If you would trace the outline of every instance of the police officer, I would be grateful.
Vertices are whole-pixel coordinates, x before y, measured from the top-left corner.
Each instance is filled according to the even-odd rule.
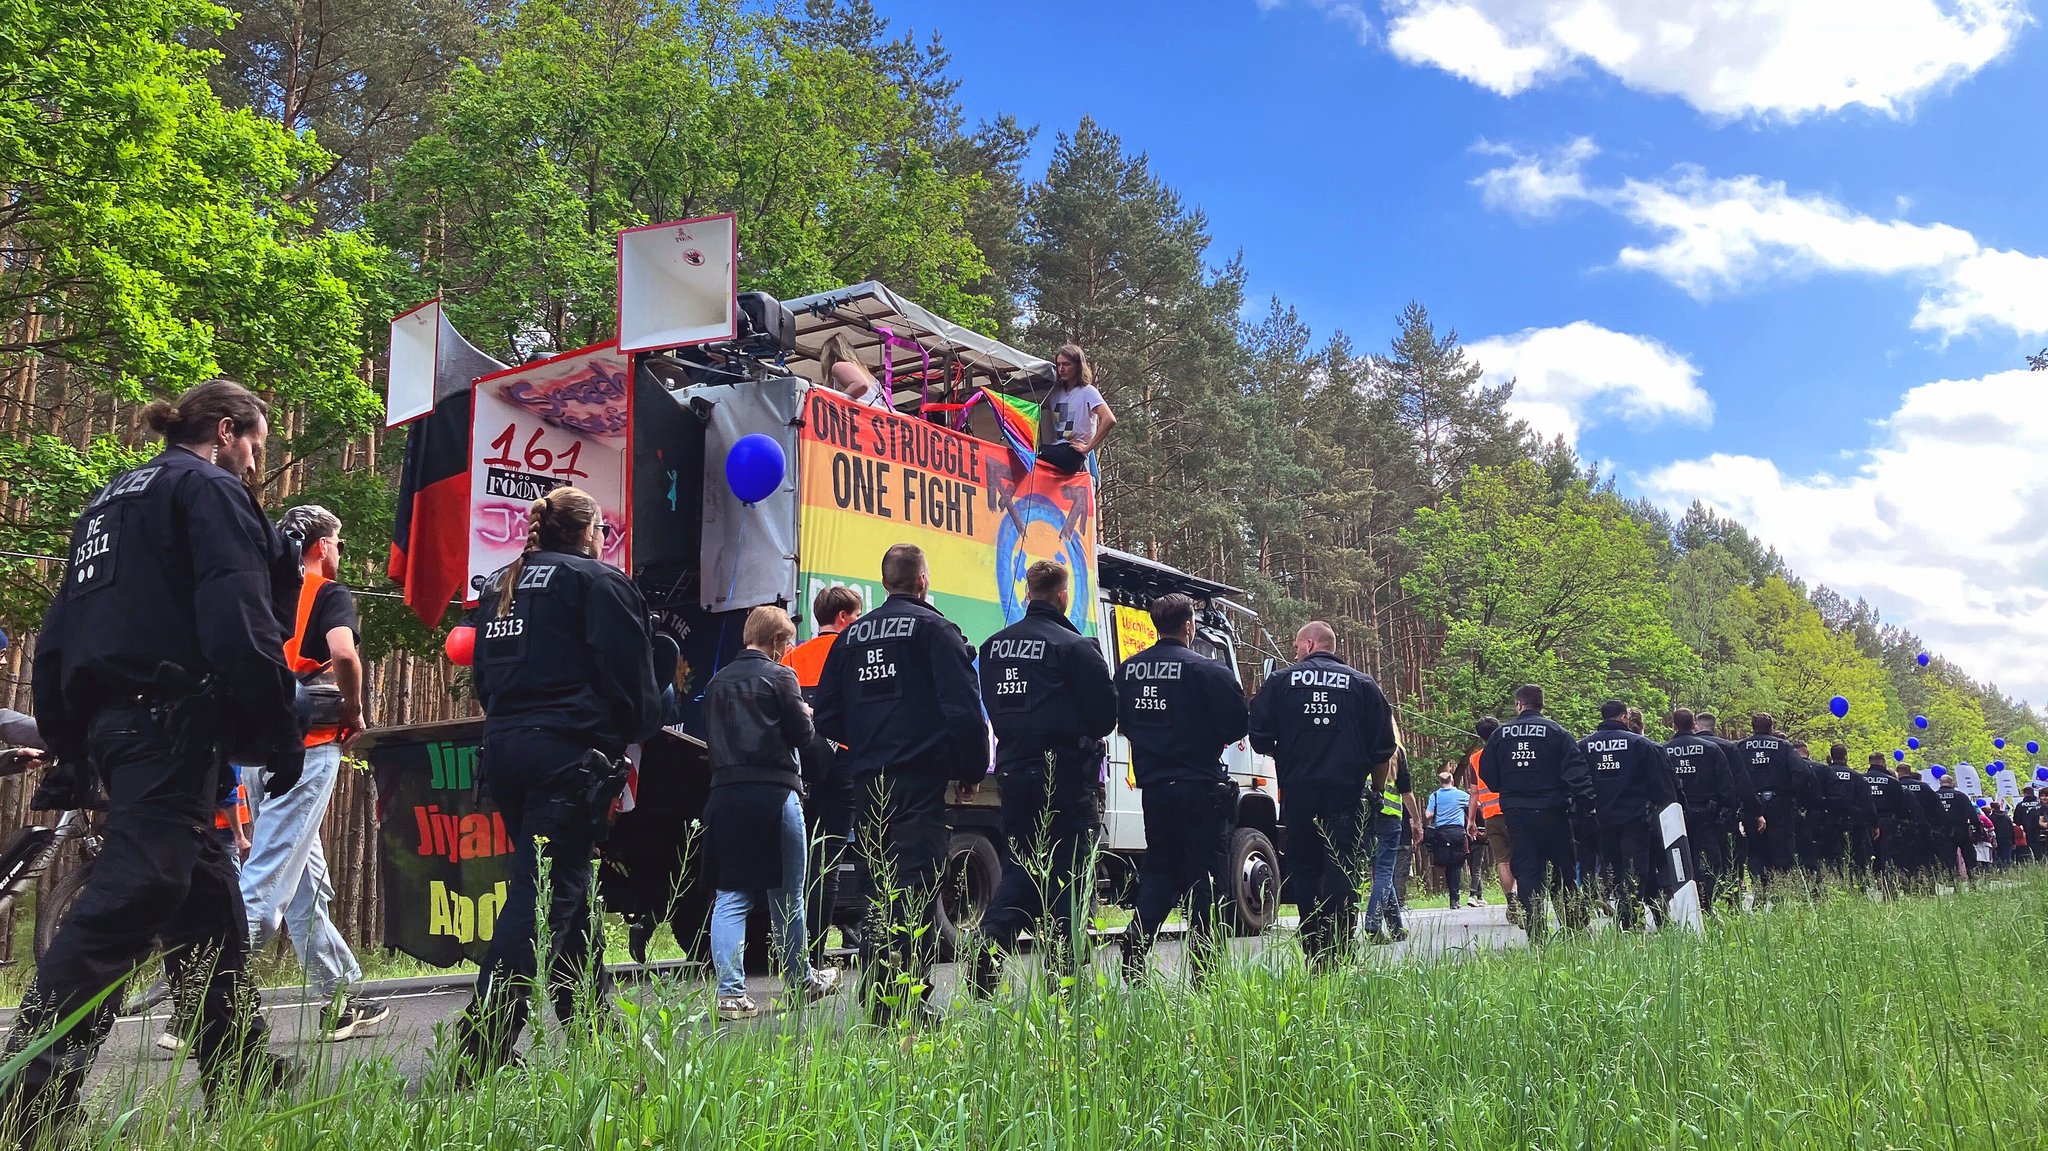
[[[1776,733],[1774,717],[1761,712],[1752,717],[1752,736],[1737,745],[1737,753],[1750,775],[1761,813],[1751,827],[1750,862],[1758,882],[1758,895],[1764,895],[1773,882],[1791,872],[1798,864],[1798,832],[1801,803],[1810,796],[1809,776],[1792,743]]]
[[[1916,822],[1908,806],[1912,801],[1879,752],[1869,755],[1869,766],[1863,777],[1867,794],[1876,818],[1873,866],[1879,878],[1881,888],[1888,894],[1895,893],[1897,885],[1911,870],[1907,839]]]
[[[1287,840],[1287,869],[1302,909],[1299,939],[1312,966],[1328,966],[1349,943],[1355,914],[1365,831],[1364,809],[1367,793],[1386,780],[1397,748],[1391,707],[1374,679],[1337,659],[1335,633],[1327,623],[1313,620],[1298,630],[1294,642],[1298,663],[1271,674],[1249,707],[1249,731],[1253,750],[1274,756]]]
[[[1116,689],[1097,641],[1083,636],[1070,620],[1071,580],[1066,566],[1040,559],[1026,569],[1027,608],[1024,618],[993,634],[980,648],[980,686],[995,736],[1002,819],[1003,872],[981,922],[987,945],[976,954],[972,988],[982,995],[993,991],[1002,955],[1046,912],[1049,928],[1035,931],[1057,966],[1068,966],[1084,952],[1085,935],[1075,933],[1075,922],[1087,906],[1092,885],[1091,850],[1101,824],[1101,775],[1107,738],[1116,721]]]
[[[1939,820],[1937,832],[1933,840],[1935,848],[1934,873],[1937,880],[1944,878],[1957,880],[1962,883],[1974,883],[1975,860],[1974,843],[1978,823],[1975,807],[1969,796],[1957,789],[1954,770],[1943,773],[1936,790],[1932,792],[1935,810]]]
[[[1935,789],[1928,787],[1920,771],[1903,763],[1898,772],[1901,787],[1907,796],[1916,831],[1913,835],[1913,881],[1916,887],[1929,887],[1937,874],[1937,864],[1941,857],[1941,848],[1948,838],[1944,812],[1935,794]],[[1948,869],[1953,874],[1953,864]]]
[[[480,770],[515,848],[512,876],[470,1003],[457,1022],[460,1079],[467,1081],[508,1060],[528,1014],[536,972],[536,895],[542,857],[549,861],[549,982],[556,1018],[566,1024],[574,1018],[593,941],[590,905],[591,855],[607,832],[611,807],[626,779],[620,759],[629,745],[651,737],[661,724],[661,699],[645,602],[627,575],[597,558],[610,529],[595,498],[579,489],[561,486],[532,503],[525,553],[488,579],[471,622],[476,630],[473,686],[486,715]],[[601,1010],[608,995],[600,944],[592,971]]]
[[[1723,751],[1738,790],[1749,799],[1742,816],[1736,819],[1729,841],[1729,869],[1726,881],[1721,885],[1727,892],[1731,905],[1739,903],[1744,879],[1752,873],[1751,861],[1754,829],[1762,818],[1756,799],[1755,787],[1748,770],[1747,759],[1739,753],[1736,742],[1723,736],[1718,730],[1718,722],[1714,713],[1702,709],[1696,716],[1697,734]]]
[[[963,798],[971,796],[990,769],[990,749],[970,647],[959,628],[927,601],[931,575],[921,548],[899,543],[884,553],[880,575],[888,599],[846,629],[830,651],[819,683],[816,726],[825,736],[848,747],[845,755],[862,790],[856,841],[868,865],[872,900],[863,941],[871,953],[865,968],[870,1017],[884,1025],[902,1009],[924,1014],[936,933],[929,925],[949,838],[946,804],[947,784],[958,783]]]
[[[1594,817],[1594,790],[1582,748],[1566,729],[1542,714],[1544,691],[1533,683],[1516,689],[1517,717],[1497,729],[1481,756],[1480,773],[1498,790],[1511,831],[1514,878],[1526,929],[1533,940],[1546,935],[1547,925],[1540,903],[1546,889],[1560,903],[1567,927],[1583,927],[1588,916],[1581,897],[1573,827]]]
[[[1633,728],[1627,705],[1613,699],[1602,704],[1600,725],[1579,743],[1592,777],[1601,847],[1615,897],[1617,919],[1622,930],[1635,930],[1639,906],[1648,902],[1654,919],[1662,920],[1659,881],[1663,843],[1657,816],[1678,797],[1664,749]]]
[[[1799,859],[1814,893],[1818,893],[1824,872],[1839,869],[1846,856],[1845,841],[1847,826],[1846,814],[1836,808],[1838,800],[1821,764],[1811,759],[1808,742],[1794,739],[1793,749],[1796,756],[1795,777],[1804,781],[1794,788],[1800,796]]]
[[[1127,982],[1143,979],[1148,951],[1168,913],[1185,898],[1190,903],[1188,952],[1192,974],[1198,981],[1215,961],[1217,904],[1227,902],[1231,889],[1222,880],[1237,790],[1221,763],[1222,750],[1248,733],[1248,707],[1233,672],[1222,663],[1192,651],[1195,603],[1185,594],[1173,593],[1154,599],[1149,608],[1158,642],[1123,662],[1118,671],[1118,724],[1130,743],[1136,781],[1141,793],[1147,848],[1142,859],[1135,916],[1123,937],[1123,969]]]
[[[1849,766],[1847,746],[1837,743],[1830,746],[1828,762],[1821,768],[1822,781],[1828,797],[1827,807],[1835,813],[1840,833],[1846,840],[1847,857],[1842,862],[1850,876],[1859,882],[1870,874],[1874,861],[1875,846],[1879,837],[1878,816],[1866,778]]]
[[[95,868],[38,965],[5,1049],[14,1056],[129,975],[161,937],[172,983],[200,996],[193,1047],[209,1099],[224,1090],[279,1088],[299,1077],[299,1065],[263,1050],[265,1030],[245,976],[247,928],[233,861],[212,830],[227,758],[268,764],[272,796],[296,783],[304,759],[292,679],[283,658],[286,614],[297,597],[297,561],[268,523],[244,482],[268,434],[266,404],[237,383],[216,379],[144,408],[143,419],[166,445],[148,464],[114,477],[75,523],[64,581],[47,615],[35,660],[34,689],[38,726],[58,758],[96,766],[110,800]],[[78,1116],[80,1086],[113,1020],[118,994],[103,1000],[0,1088],[0,1138],[27,1142],[60,1132]]]
[[[1755,795],[1739,784],[1719,741],[1697,733],[1694,712],[1680,707],[1672,713],[1673,738],[1664,744],[1685,815],[1688,841],[1694,854],[1694,867],[1703,909],[1714,910],[1724,880],[1733,878],[1730,873],[1729,837],[1738,821],[1758,818]],[[1739,894],[1739,883],[1728,882],[1724,892],[1732,897]]]

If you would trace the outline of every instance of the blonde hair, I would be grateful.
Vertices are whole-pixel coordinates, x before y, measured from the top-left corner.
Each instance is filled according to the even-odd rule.
[[[742,641],[748,647],[767,651],[795,640],[796,627],[785,610],[773,605],[757,606],[748,614],[743,626]]]
[[[529,510],[528,533],[523,553],[503,572],[495,614],[502,617],[509,611],[528,556],[542,550],[575,552],[594,523],[599,521],[602,511],[596,499],[583,490],[570,486],[556,488],[534,501]]]

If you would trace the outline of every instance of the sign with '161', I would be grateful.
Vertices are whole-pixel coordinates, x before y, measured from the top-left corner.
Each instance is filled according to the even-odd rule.
[[[479,378],[475,385],[470,454],[469,575],[465,599],[474,602],[490,575],[520,555],[526,543],[531,503],[558,486],[576,486],[598,500],[609,528],[600,558],[628,572],[628,477],[631,435],[630,363],[608,342]]]

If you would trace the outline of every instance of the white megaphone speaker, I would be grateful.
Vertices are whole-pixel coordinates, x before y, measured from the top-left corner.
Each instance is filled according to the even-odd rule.
[[[736,215],[728,214],[627,229],[618,236],[618,350],[623,353],[666,349],[732,339],[738,335],[736,312]]]
[[[395,427],[433,412],[438,402],[462,391],[478,376],[505,368],[504,364],[473,347],[445,316],[439,296],[397,316],[391,321],[388,357],[386,427]]]

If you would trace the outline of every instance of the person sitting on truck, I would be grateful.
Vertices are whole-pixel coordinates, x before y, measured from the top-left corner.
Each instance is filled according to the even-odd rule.
[[[1329,967],[1351,945],[1366,830],[1364,798],[1373,783],[1390,771],[1396,745],[1390,704],[1374,679],[1337,658],[1335,631],[1324,621],[1309,621],[1294,636],[1297,663],[1270,674],[1250,706],[1249,727],[1253,750],[1274,756],[1284,825],[1290,830],[1288,864],[1302,908],[1300,938],[1304,954],[1313,967]]]
[[[1067,343],[1055,353],[1056,384],[1040,406],[1039,447],[1038,460],[1070,475],[1087,469],[1089,455],[1097,449],[1117,422],[1116,416],[1095,385],[1093,370],[1082,347]]]
[[[847,336],[842,331],[827,338],[821,353],[821,383],[860,403],[886,410],[893,410],[893,401],[887,390],[859,358]]]
[[[931,574],[921,547],[897,543],[884,554],[880,575],[889,599],[845,629],[828,654],[818,689],[816,727],[827,737],[845,745],[853,774],[862,782],[857,842],[868,864],[872,890],[863,969],[870,1015],[877,1024],[887,1025],[899,1011],[925,1015],[937,934],[930,922],[949,837],[946,806],[947,783],[957,783],[963,797],[971,796],[990,771],[989,742],[973,663],[974,653],[960,629],[927,601]]]
[[[853,828],[859,790],[839,745],[822,735],[816,735],[800,757],[806,789],[804,800],[807,835],[811,850],[806,919],[814,967],[823,965],[829,929],[839,890],[839,873]],[[822,588],[812,600],[812,619],[818,631],[814,637],[791,649],[783,662],[794,671],[806,702],[815,708],[817,689],[828,654],[841,633],[863,613],[863,598],[858,590],[842,584]]]
[[[1142,859],[1135,915],[1123,937],[1123,972],[1128,983],[1141,982],[1147,970],[1147,955],[1168,913],[1185,899],[1189,904],[1187,952],[1193,977],[1198,984],[1214,963],[1218,946],[1215,923],[1219,913],[1227,914],[1231,888],[1225,878],[1228,836],[1235,819],[1238,788],[1220,761],[1225,748],[1248,734],[1247,704],[1232,668],[1192,650],[1195,604],[1188,595],[1173,592],[1152,601],[1149,612],[1158,636],[1157,642],[1123,662],[1118,673],[1118,725],[1129,741],[1137,786],[1140,790],[1147,847]]]
[[[792,1000],[811,1003],[836,990],[839,971],[812,967],[804,920],[806,844],[797,753],[814,739],[810,706],[802,700],[796,674],[780,662],[792,645],[796,629],[783,609],[770,605],[753,608],[743,624],[743,650],[712,677],[706,692],[707,743],[710,757],[710,789],[704,817],[718,884],[710,927],[719,1019],[732,1020],[754,1017],[760,1009],[747,994],[743,959],[748,916],[765,895],[773,934],[781,949],[784,977]]]
[[[987,943],[975,956],[971,987],[979,995],[993,994],[1003,955],[1015,947],[1020,931],[1034,929],[1053,969],[1068,969],[1081,957],[1086,934],[1075,932],[1075,921],[1089,904],[1091,850],[1102,821],[1100,789],[1106,739],[1116,722],[1116,688],[1096,640],[1082,635],[1068,617],[1071,595],[1069,570],[1057,562],[1038,560],[1026,569],[1027,610],[1024,618],[993,634],[980,648],[980,685],[996,739],[996,761],[1000,779],[1002,875],[980,922]]]

